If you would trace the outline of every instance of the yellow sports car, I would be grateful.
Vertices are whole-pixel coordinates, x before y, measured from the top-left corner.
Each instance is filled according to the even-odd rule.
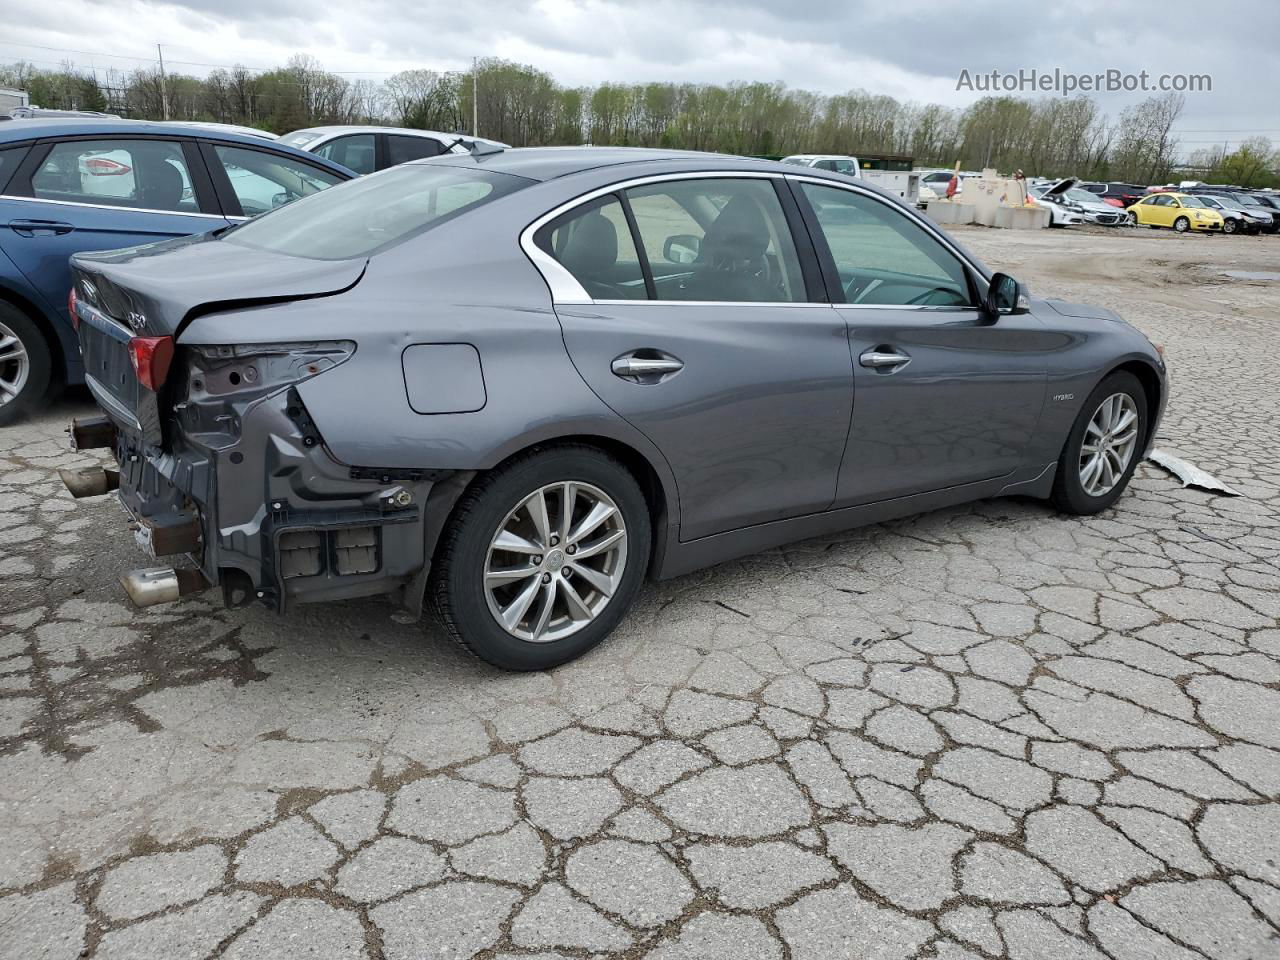
[[[1131,223],[1156,227],[1169,227],[1182,234],[1190,230],[1213,231],[1223,231],[1224,220],[1221,214],[1200,201],[1197,197],[1180,193],[1162,192],[1149,195],[1126,209]]]

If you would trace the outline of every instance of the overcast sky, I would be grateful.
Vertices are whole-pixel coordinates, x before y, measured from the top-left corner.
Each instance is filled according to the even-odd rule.
[[[80,66],[131,68],[154,56],[157,41],[173,69],[204,74],[213,65],[275,66],[295,52],[309,53],[330,70],[376,79],[405,68],[463,69],[474,55],[497,56],[534,64],[568,85],[588,85],[608,81],[771,81],[831,93],[860,88],[906,100],[964,105],[982,94],[956,90],[961,70],[1015,72],[1020,68],[1091,73],[1112,69],[1152,74],[1210,73],[1212,93],[1190,93],[1180,127],[1187,150],[1205,142],[1237,141],[1255,130],[1280,143],[1280,0],[1066,0],[1052,5],[1022,0],[604,0],[385,0],[333,2],[322,0],[6,0],[0,62],[24,59],[49,68],[68,58]],[[1144,94],[1095,95],[1112,115]]]

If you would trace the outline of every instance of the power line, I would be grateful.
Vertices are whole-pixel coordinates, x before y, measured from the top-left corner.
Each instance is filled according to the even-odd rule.
[[[102,53],[73,49],[9,41],[0,41],[0,45],[24,47],[55,52],[77,54],[82,56],[121,59],[138,62],[157,63],[157,58],[117,54]],[[253,67],[239,63],[233,64],[175,60],[171,58],[167,63],[188,66],[198,66],[225,69],[241,68],[257,72],[271,72],[282,67]],[[390,76],[402,71],[354,70],[325,70],[329,73],[340,74],[356,74]]]

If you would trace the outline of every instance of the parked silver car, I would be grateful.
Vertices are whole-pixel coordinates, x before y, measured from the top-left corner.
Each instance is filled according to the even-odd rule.
[[[360,174],[368,174],[404,163],[448,153],[467,154],[471,152],[471,145],[478,143],[494,148],[505,149],[507,145],[493,140],[420,129],[346,125],[308,128],[283,135],[279,140],[286,145],[313,153],[340,164]]]
[[[1068,513],[1093,514],[1115,503],[1153,437],[1167,394],[1164,359],[1142,334],[1107,309],[1033,298],[1011,277],[992,273],[964,248],[894,196],[835,174],[740,158],[650,149],[521,149],[411,163],[307,198],[216,235],[76,258],[75,312],[91,388],[105,416],[72,425],[76,444],[113,448],[119,475],[94,469],[65,477],[77,493],[94,495],[115,487],[154,557],[190,556],[193,568],[144,570],[125,578],[131,597],[144,604],[219,584],[229,604],[260,602],[280,612],[297,602],[387,594],[411,617],[431,598],[448,628],[470,650],[502,668],[543,669],[576,657],[608,636],[632,604],[646,574],[663,579],[794,540],[972,500],[1014,494],[1047,498]]]
[[[1102,225],[1117,226],[1127,222],[1124,210],[1110,205],[1091,192],[1077,187],[1078,178],[1066,178],[1047,185],[1038,185],[1030,187],[1030,194],[1038,204],[1048,208],[1051,214],[1051,225],[1062,225],[1074,223],[1092,223]]]

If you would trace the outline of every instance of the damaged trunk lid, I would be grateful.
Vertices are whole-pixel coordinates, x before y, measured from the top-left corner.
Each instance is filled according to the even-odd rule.
[[[337,295],[356,286],[364,272],[368,259],[332,260],[305,259],[218,241],[213,234],[109,252],[79,254],[73,257],[73,321],[77,321],[87,383],[100,406],[122,429],[139,434],[147,444],[158,447],[163,443],[164,385],[181,332],[197,317],[218,311]]]

